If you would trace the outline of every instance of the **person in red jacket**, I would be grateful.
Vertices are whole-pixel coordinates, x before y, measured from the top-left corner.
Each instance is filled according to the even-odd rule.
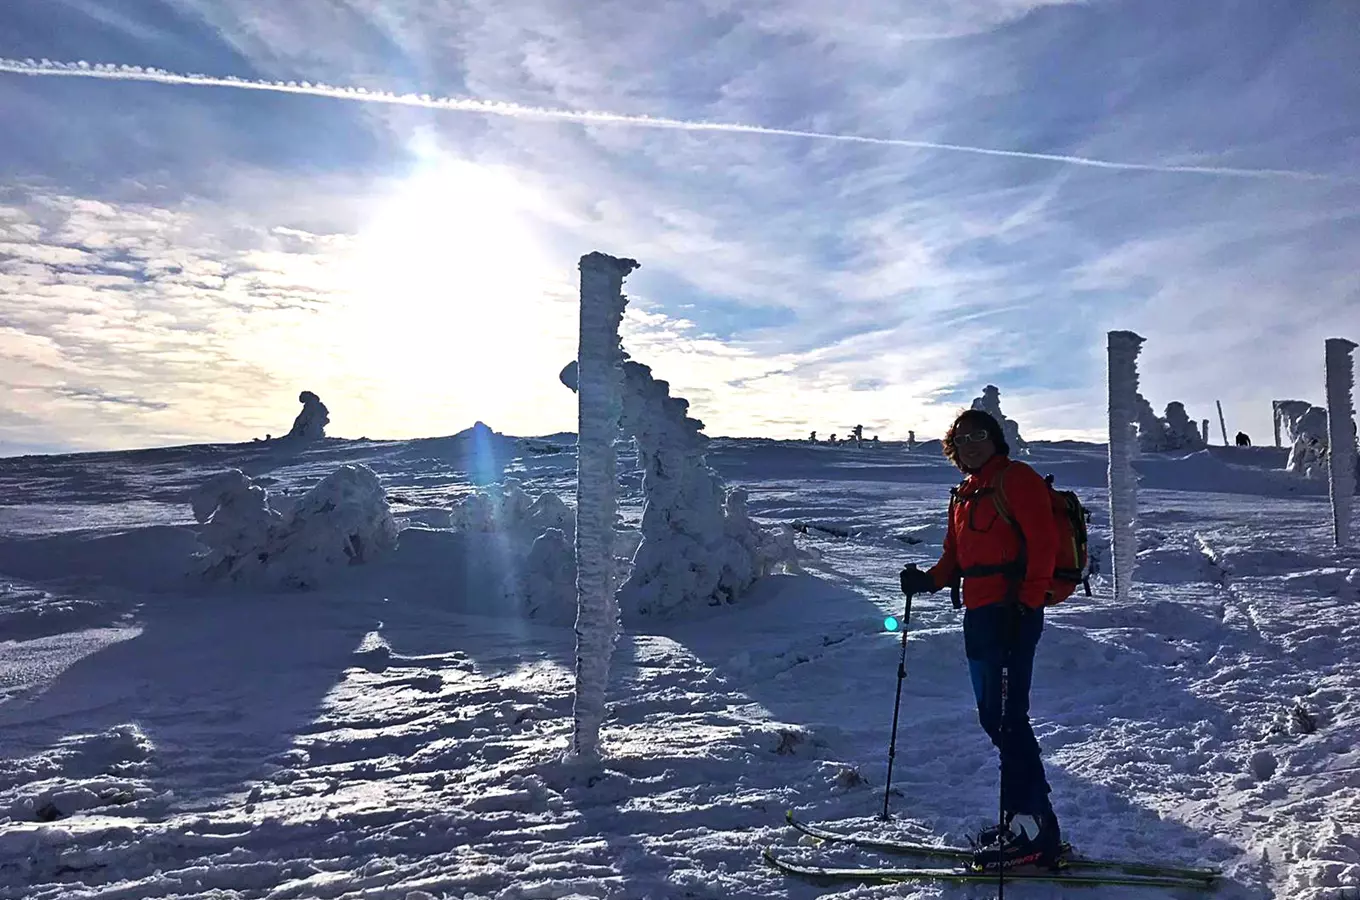
[[[1048,796],[1050,790],[1029,716],[1029,697],[1035,652],[1043,627],[1044,613],[1059,545],[1047,483],[1029,465],[1011,459],[1001,426],[988,413],[968,409],[955,418],[943,441],[944,453],[967,477],[954,492],[942,557],[928,572],[909,566],[900,575],[905,593],[933,592],[962,580],[964,646],[981,725],[1000,752],[1002,821],[978,836],[975,863],[989,869],[1026,864],[1055,865],[1061,852],[1061,831]],[[1002,669],[1008,669],[1003,718]]]

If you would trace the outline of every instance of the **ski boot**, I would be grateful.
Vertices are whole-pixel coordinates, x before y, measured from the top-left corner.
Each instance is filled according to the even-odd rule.
[[[1050,870],[1058,868],[1061,861],[1063,847],[1060,828],[1056,817],[1051,811],[1041,815],[1015,814],[1008,817],[1004,829],[989,829],[993,835],[989,843],[980,843],[987,833],[979,836],[979,843],[974,852],[972,867],[977,871],[993,871],[1021,866],[1032,866]]]

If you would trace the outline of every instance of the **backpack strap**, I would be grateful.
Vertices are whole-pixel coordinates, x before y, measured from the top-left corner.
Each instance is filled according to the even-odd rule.
[[[953,606],[956,610],[962,608],[961,587],[962,574],[957,572],[950,583],[951,601]],[[963,483],[950,489],[950,501],[947,519],[947,530],[952,532],[954,528],[954,511],[959,501],[959,491]]]
[[[992,497],[999,516],[1019,533],[1019,527],[1010,514],[1004,492],[1004,480],[1009,464],[1000,469],[992,484]]]
[[[1008,602],[1018,602],[1019,590],[1028,569],[1028,556],[1026,540],[1023,531],[1010,513],[1004,494],[1004,476],[1010,465],[1009,460],[1006,465],[1002,466],[991,483],[979,493],[986,493],[990,495],[1000,518],[1015,531],[1019,545],[1019,553],[1015,559],[1001,564],[972,566],[962,571],[962,577],[985,577],[997,575],[1006,576],[1008,588]]]

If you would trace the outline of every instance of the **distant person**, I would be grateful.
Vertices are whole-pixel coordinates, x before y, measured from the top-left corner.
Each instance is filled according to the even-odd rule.
[[[942,557],[928,572],[908,565],[900,574],[904,593],[931,593],[962,580],[964,648],[981,725],[1001,754],[1001,822],[983,831],[976,840],[975,864],[990,870],[1028,864],[1056,866],[1062,848],[1060,827],[1049,798],[1050,790],[1029,716],[1029,699],[1035,651],[1043,629],[1044,613],[1058,551],[1058,537],[1047,484],[1028,464],[1011,460],[1002,427],[990,414],[970,409],[958,414],[942,441],[945,456],[967,476],[953,494]],[[1013,527],[1004,522],[995,496],[1001,490]],[[1002,666],[1008,669],[1003,719]]]
[[[880,443],[879,442],[879,438],[877,435],[873,435],[871,439],[871,443],[876,444]]]
[[[914,450],[917,443],[914,430],[910,430],[908,437],[908,450]]]
[[[812,443],[817,443],[817,431],[812,431],[808,440]]]
[[[1251,447],[1251,442],[1249,436],[1244,432],[1240,431],[1236,434],[1235,441],[1236,446],[1241,447]]]

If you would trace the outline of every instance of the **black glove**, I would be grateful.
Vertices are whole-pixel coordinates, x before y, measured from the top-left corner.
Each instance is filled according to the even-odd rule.
[[[938,589],[933,578],[928,572],[920,570],[913,564],[909,564],[900,571],[900,585],[904,594],[913,595],[925,593],[933,593]]]

